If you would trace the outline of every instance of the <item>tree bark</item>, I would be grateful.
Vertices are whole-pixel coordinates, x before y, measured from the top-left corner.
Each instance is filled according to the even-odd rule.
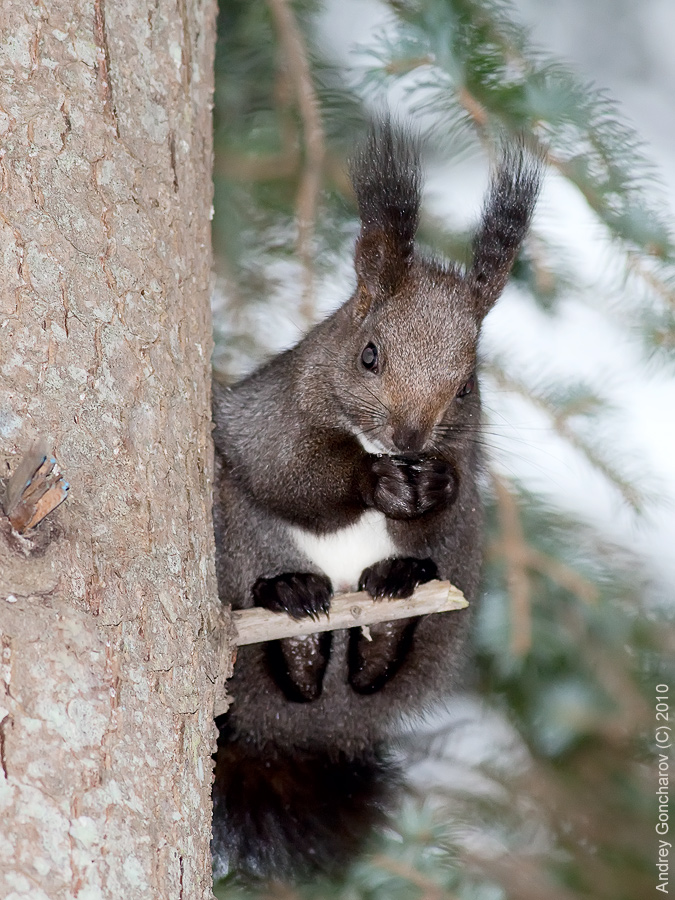
[[[0,28],[0,476],[7,477],[36,438],[47,437],[70,486],[70,497],[34,530],[18,537],[0,512],[0,896],[16,898],[210,898],[210,795],[214,697],[227,669],[215,581],[211,519],[210,316],[211,107],[215,16],[214,0],[158,2],[86,0],[3,0]]]

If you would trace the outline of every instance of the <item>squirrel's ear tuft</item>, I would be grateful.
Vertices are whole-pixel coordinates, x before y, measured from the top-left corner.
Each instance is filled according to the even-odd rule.
[[[361,221],[361,231],[356,245],[355,266],[361,307],[365,305],[364,314],[372,301],[393,295],[409,269],[412,261],[415,235],[418,226],[421,192],[421,173],[419,155],[419,143],[410,133],[392,125],[390,118],[384,117],[373,126],[366,141],[351,162],[350,169]]]
[[[473,242],[473,260],[466,277],[478,317],[483,318],[496,302],[504,288],[512,267],[528,229],[540,189],[542,177],[542,162],[538,157],[531,155],[521,141],[514,146],[504,148],[499,165],[493,176],[485,201],[480,225]]]

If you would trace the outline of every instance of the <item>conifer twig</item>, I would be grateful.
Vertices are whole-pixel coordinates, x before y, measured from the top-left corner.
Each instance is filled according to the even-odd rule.
[[[408,863],[383,853],[379,853],[373,857],[372,864],[407,881],[422,891],[422,900],[455,900],[456,895],[446,890],[443,886],[427,876]]]
[[[559,560],[532,547],[528,547],[527,563],[529,568],[550,579],[567,591],[579,598],[582,602],[592,605],[598,602],[599,594],[599,588],[578,572]]]
[[[611,232],[613,227],[607,220],[605,200],[590,185],[577,176],[567,163],[556,154],[551,147],[547,145],[533,133],[531,136],[537,151],[544,161],[577,187],[590,207]],[[633,271],[660,297],[672,307],[675,307],[675,292],[660,275],[651,271],[644,263],[639,254],[627,247],[626,242],[622,240],[621,245],[627,259],[628,268]],[[459,105],[469,116],[483,140],[491,118],[497,119],[499,125],[500,117],[482,103],[465,85],[460,83],[456,88],[456,99]],[[519,64],[526,70],[531,69],[531,62],[515,44],[500,34],[499,28],[486,15],[482,24],[489,26],[493,40],[502,47],[505,57]],[[404,61],[397,61],[396,66],[390,63],[384,67],[387,74],[412,71],[416,68],[434,63],[427,55]],[[657,255],[647,247],[642,250],[644,255],[652,258]]]
[[[461,592],[447,581],[431,581],[419,586],[410,598],[391,600],[374,600],[365,592],[339,594],[332,598],[329,615],[312,618],[294,619],[284,613],[276,613],[259,607],[232,611],[232,617],[237,633],[237,646],[292,637],[300,637],[319,632],[362,626],[409,617],[464,609],[469,605]]]
[[[643,498],[635,487],[598,454],[568,423],[567,416],[557,409],[543,397],[534,393],[523,383],[509,375],[493,360],[487,368],[501,388],[517,393],[527,399],[535,407],[547,414],[556,433],[586,458],[589,463],[614,485],[634,511],[639,512],[643,506]]]

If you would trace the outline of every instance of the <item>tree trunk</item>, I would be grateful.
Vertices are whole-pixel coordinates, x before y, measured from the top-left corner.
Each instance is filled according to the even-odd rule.
[[[36,437],[47,437],[71,487],[69,498],[38,527],[20,538],[0,511],[0,896],[43,898],[200,898],[211,896],[210,795],[214,695],[224,676],[223,631],[216,594],[211,520],[210,317],[211,100],[215,18],[214,0],[143,3],[131,0],[54,0],[3,0],[0,45],[0,476],[7,476]]]

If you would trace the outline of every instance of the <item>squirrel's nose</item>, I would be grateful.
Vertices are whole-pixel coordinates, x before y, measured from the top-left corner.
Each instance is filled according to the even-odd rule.
[[[400,450],[404,452],[418,452],[423,448],[426,439],[423,431],[416,428],[404,426],[394,428],[392,440],[395,446]]]

